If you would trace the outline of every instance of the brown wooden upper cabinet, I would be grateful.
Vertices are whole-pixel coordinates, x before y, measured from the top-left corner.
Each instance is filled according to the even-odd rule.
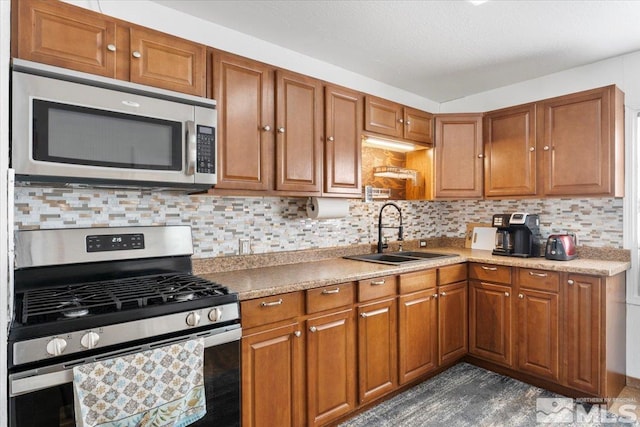
[[[415,142],[426,144],[433,144],[433,115],[429,113],[412,108],[403,106],[394,102],[372,96],[365,96],[365,130],[371,132],[391,137],[409,140]]]
[[[485,197],[605,196],[622,197],[624,193],[624,95],[615,85],[485,113],[484,121],[485,187]]]
[[[12,4],[17,13],[13,17],[12,55],[19,58],[113,78],[119,79],[205,97],[206,83],[206,47],[177,37],[131,24],[88,10],[65,3],[40,0],[19,0]]]
[[[360,195],[362,182],[361,164],[362,160],[361,147],[361,139],[363,116],[363,97],[360,93],[340,87],[327,85],[325,89],[325,155],[324,159],[325,165],[325,180],[324,193],[330,194],[334,193]]]
[[[455,115],[440,115],[435,118],[435,190],[435,198],[481,198],[483,194],[482,176],[483,175],[482,114],[457,114]]]
[[[322,96],[322,85],[318,80],[283,70],[276,70],[268,65],[216,50],[213,54],[213,94],[218,103],[219,171],[217,189],[227,189],[257,191],[280,191],[295,195],[312,195],[321,193],[322,167],[322,125],[323,121]]]

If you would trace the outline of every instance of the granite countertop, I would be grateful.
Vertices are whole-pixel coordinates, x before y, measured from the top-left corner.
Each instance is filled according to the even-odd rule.
[[[467,262],[480,262],[500,265],[604,276],[612,276],[630,269],[630,263],[625,261],[609,261],[581,258],[569,261],[553,261],[542,258],[517,258],[491,255],[491,251],[456,248],[428,248],[429,252],[449,253],[456,256],[451,257],[425,260],[420,262],[395,266],[345,259],[341,257],[282,265],[243,269],[232,271],[198,274],[204,278],[217,282],[226,286],[238,293],[240,300],[244,300],[360,280],[387,275],[393,275]]]

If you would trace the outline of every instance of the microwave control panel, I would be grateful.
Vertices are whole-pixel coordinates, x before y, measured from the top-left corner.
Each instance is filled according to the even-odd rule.
[[[215,173],[215,127],[197,125],[197,164],[196,169],[198,173],[211,174]]]

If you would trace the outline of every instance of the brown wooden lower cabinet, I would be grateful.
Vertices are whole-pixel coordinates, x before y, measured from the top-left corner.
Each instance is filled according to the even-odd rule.
[[[404,384],[421,376],[435,369],[438,365],[438,353],[437,300],[435,296],[436,288],[399,296],[398,325],[398,331],[399,351],[398,355],[399,371],[399,383]]]
[[[294,323],[246,336],[242,338],[242,426],[294,426],[301,425],[302,407],[304,398],[303,369],[303,342],[299,322]]]
[[[469,286],[469,353],[506,366],[512,366],[512,295],[512,291],[510,286],[477,281],[470,281]]]
[[[358,347],[359,403],[366,403],[394,390],[397,386],[397,356],[396,303],[395,297],[379,301],[358,306]]]
[[[518,357],[517,370],[555,381],[559,381],[559,297],[557,293],[520,289],[518,296],[517,311],[518,325],[516,333],[518,340]]]
[[[466,355],[468,347],[467,342],[468,320],[467,297],[467,282],[466,281],[438,287],[438,332],[439,354],[439,365],[450,363]]]
[[[322,425],[354,410],[356,406],[355,333],[353,314],[353,308],[335,313],[321,315],[307,320],[307,367],[307,425],[312,426]]]

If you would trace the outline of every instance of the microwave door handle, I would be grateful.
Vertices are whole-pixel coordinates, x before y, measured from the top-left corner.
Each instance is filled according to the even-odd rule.
[[[197,139],[195,121],[186,121],[186,153],[187,165],[186,175],[195,175],[197,156]]]

